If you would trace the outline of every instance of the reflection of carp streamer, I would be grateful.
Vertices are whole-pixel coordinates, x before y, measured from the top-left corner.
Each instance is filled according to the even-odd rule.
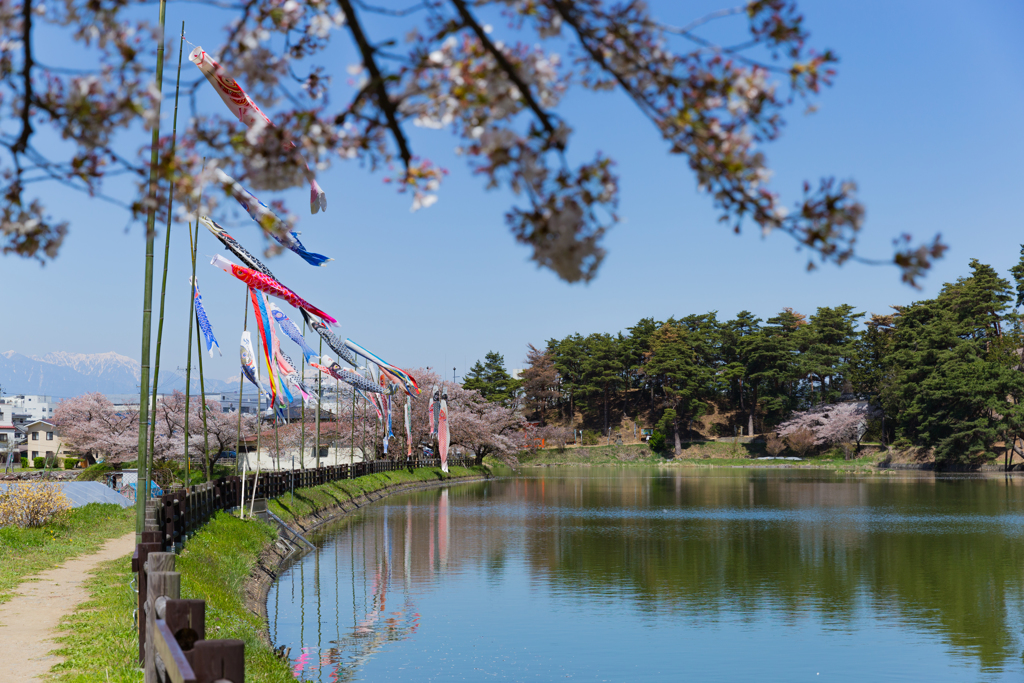
[[[325,668],[333,669],[328,678],[333,681],[353,681],[357,670],[388,642],[396,642],[406,639],[418,630],[420,615],[414,611],[413,605],[409,602],[399,611],[387,612],[387,593],[391,577],[390,565],[386,557],[376,565],[372,587],[372,598],[370,608],[356,625],[332,647],[321,650],[319,658],[315,658],[315,648],[302,648],[301,654],[293,660],[292,674],[296,679],[300,679],[302,672],[310,672]]]

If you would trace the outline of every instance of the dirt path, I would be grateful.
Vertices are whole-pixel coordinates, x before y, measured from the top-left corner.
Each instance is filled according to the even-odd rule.
[[[58,636],[57,627],[61,618],[72,613],[78,604],[88,599],[84,584],[96,566],[105,561],[115,559],[131,553],[135,543],[135,531],[121,537],[107,541],[97,553],[74,558],[59,567],[40,573],[37,581],[24,583],[16,589],[15,597],[0,606],[0,660],[3,671],[1,678],[6,681],[27,681],[46,673],[62,659],[49,653],[55,648],[54,638]]]

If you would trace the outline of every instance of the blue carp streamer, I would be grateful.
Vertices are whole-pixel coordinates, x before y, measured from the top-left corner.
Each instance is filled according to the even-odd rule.
[[[278,324],[281,330],[294,342],[300,347],[307,363],[311,361],[319,355],[315,350],[308,345],[296,325],[271,301],[269,307],[271,315]],[[305,319],[309,320],[308,315]]]
[[[213,348],[216,347],[218,354],[222,355],[221,349],[213,333],[212,327],[209,320],[202,303],[202,299],[196,279],[190,278],[193,287],[196,315],[197,315],[198,325],[204,336],[209,354],[213,358]]]

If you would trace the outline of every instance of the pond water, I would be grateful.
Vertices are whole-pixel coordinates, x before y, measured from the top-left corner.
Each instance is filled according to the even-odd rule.
[[[284,570],[267,599],[272,639],[290,648],[296,679],[316,681],[624,681],[681,679],[699,681],[1019,681],[1024,675],[1024,478],[918,474],[856,476],[809,470],[595,468],[528,468],[519,476],[389,497],[337,523],[314,539],[319,548]]]

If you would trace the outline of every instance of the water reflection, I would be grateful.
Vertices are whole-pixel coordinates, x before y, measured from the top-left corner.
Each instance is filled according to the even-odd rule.
[[[503,677],[508,679],[581,677],[658,679],[686,650],[687,670],[724,681],[752,674],[763,680],[795,680],[834,663],[833,679],[862,680],[864,676],[944,680],[1019,678],[1021,673],[1024,491],[1021,478],[857,477],[805,471],[738,471],[550,470],[519,478],[420,492],[380,502],[324,534],[321,548],[283,573],[270,596],[272,639],[291,648],[296,678],[315,681]]]

